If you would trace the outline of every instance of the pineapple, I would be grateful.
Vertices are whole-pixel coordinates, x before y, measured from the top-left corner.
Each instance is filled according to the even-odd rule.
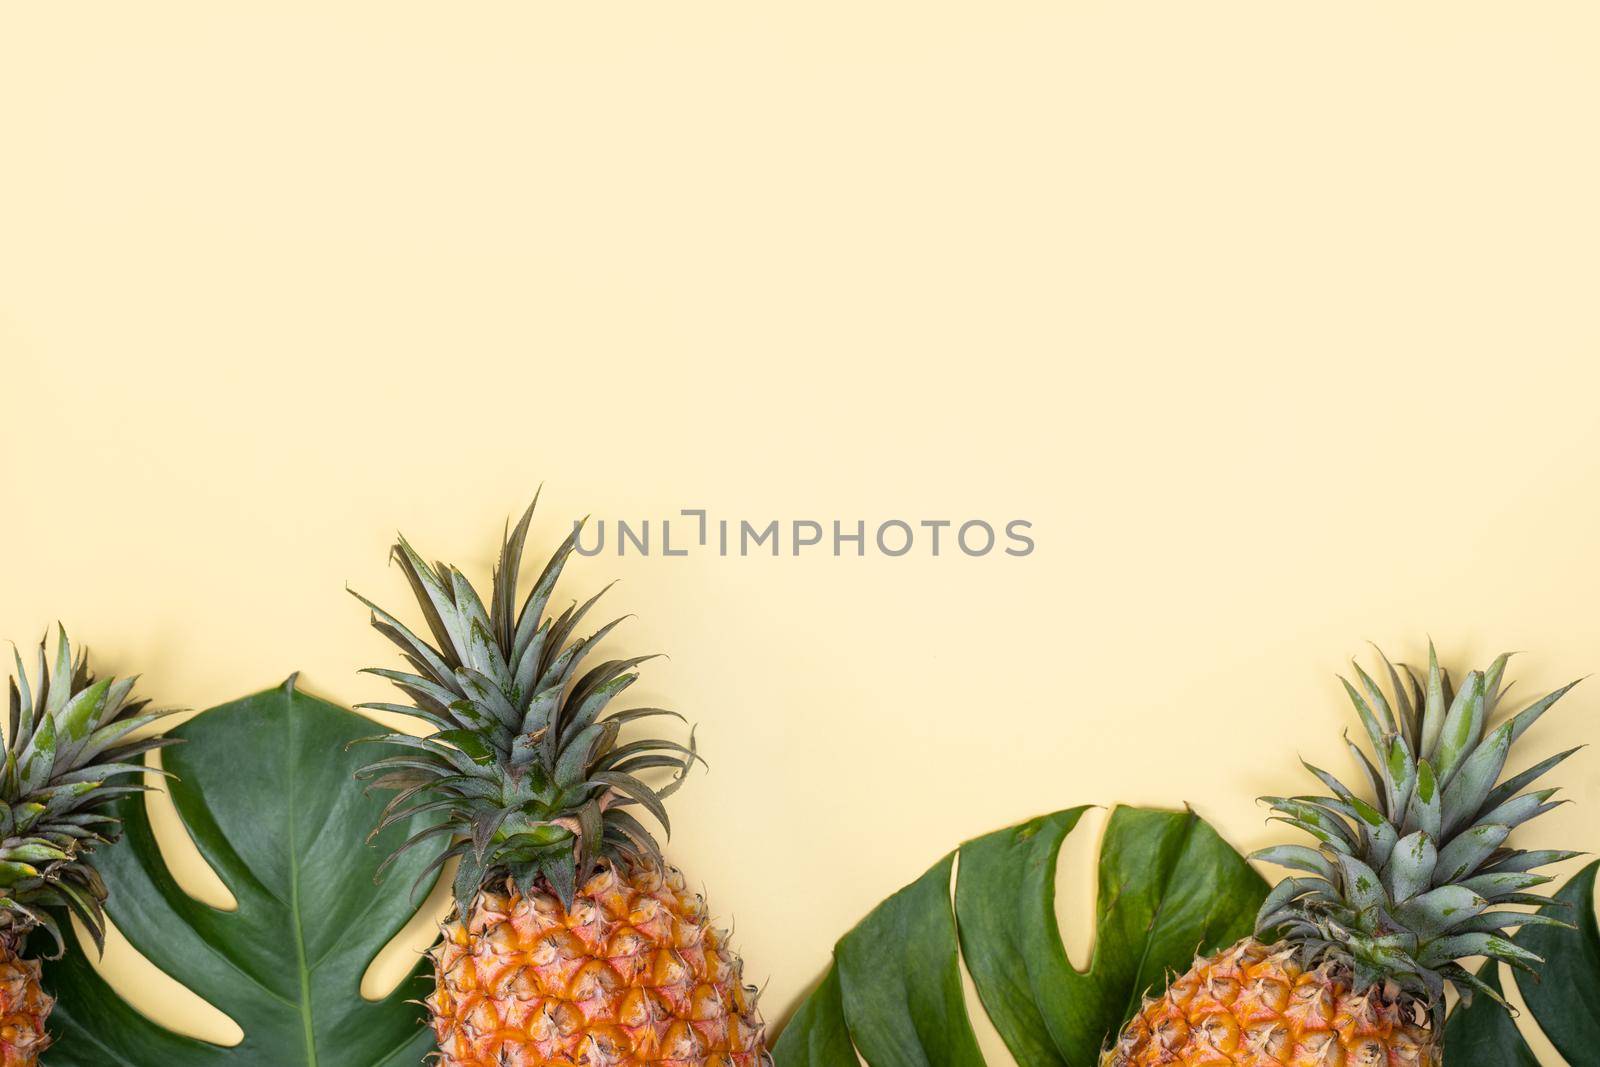
[[[1490,729],[1509,653],[1454,690],[1430,643],[1426,683],[1383,660],[1394,700],[1357,664],[1358,687],[1344,680],[1376,759],[1346,739],[1371,793],[1368,800],[1320,768],[1306,766],[1333,795],[1265,798],[1280,820],[1313,836],[1317,846],[1280,845],[1252,856],[1301,873],[1276,885],[1259,912],[1256,935],[1196,964],[1156,999],[1148,999],[1102,1058],[1103,1067],[1165,1064],[1440,1065],[1447,984],[1468,998],[1476,991],[1505,1002],[1461,962],[1475,956],[1530,971],[1543,961],[1508,940],[1508,928],[1558,920],[1504,909],[1546,900],[1528,891],[1550,880],[1536,871],[1577,854],[1507,848],[1511,830],[1556,806],[1553,789],[1524,790],[1577,750],[1561,753],[1499,783],[1513,744],[1573,686],[1562,687]]]
[[[148,701],[130,699],[135,679],[95,681],[83,652],[74,657],[67,635],[58,627],[53,667],[47,663],[47,642],[41,642],[32,686],[18,654],[16,676],[10,681],[4,768],[0,775],[0,1016],[0,1067],[32,1067],[50,1043],[45,1022],[55,1003],[41,986],[39,961],[21,958],[28,933],[40,927],[51,937],[57,957],[65,949],[57,915],[75,915],[103,949],[105,886],[87,859],[94,847],[117,836],[118,820],[100,810],[113,797],[146,789],[142,784],[106,784],[114,779],[142,775],[147,768],[135,758],[172,742],[166,738],[128,741],[129,734],[169,713],[144,711]]]
[[[679,786],[696,757],[691,733],[688,745],[654,736],[619,742],[623,725],[675,714],[655,707],[606,712],[607,705],[638,678],[635,668],[651,656],[609,660],[579,674],[580,662],[621,620],[608,623],[586,638],[573,635],[599,596],[546,617],[545,609],[578,533],[574,530],[549,561],[519,610],[516,605],[517,577],[533,505],[503,540],[487,608],[459,569],[427,564],[402,537],[394,549],[435,641],[430,645],[366,598],[374,626],[398,645],[412,671],[370,670],[394,683],[410,703],[361,705],[420,717],[437,729],[426,739],[397,733],[374,739],[411,750],[373,763],[360,773],[374,788],[396,790],[375,831],[426,812],[443,820],[411,837],[399,851],[432,841],[440,848],[423,877],[456,858],[453,912],[432,955],[436,986],[426,1001],[444,1067],[529,1067],[546,1064],[754,1065],[768,1060],[761,1016],[725,934],[711,926],[704,901],[664,859],[637,810],[670,827],[662,801]],[[676,772],[664,786],[651,787],[637,775],[662,768]]]

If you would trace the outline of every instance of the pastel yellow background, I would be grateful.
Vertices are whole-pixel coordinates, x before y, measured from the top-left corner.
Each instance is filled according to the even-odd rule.
[[[833,939],[962,838],[1080,801],[1191,804],[1243,848],[1273,839],[1254,796],[1303,786],[1297,753],[1345,768],[1338,734],[1352,719],[1332,677],[1369,639],[1415,661],[1429,631],[1460,669],[1511,647],[1524,694],[1600,668],[1599,196],[1597,17],[1592,5],[1212,3],[0,4],[0,569],[0,634],[27,641],[57,617],[162,703],[203,708],[302,672],[305,686],[342,702],[383,697],[355,668],[390,660],[344,583],[399,605],[408,595],[384,554],[397,527],[426,551],[486,576],[502,520],[546,483],[536,543],[547,551],[576,515],[643,520],[698,506],[730,519],[1031,519],[1039,547],[1030,558],[585,558],[568,572],[571,596],[620,576],[609,607],[636,614],[612,644],[670,653],[646,671],[645,696],[690,712],[712,769],[679,794],[670,853],[732,922],[771,1019],[782,1021],[823,968]],[[1572,800],[1524,840],[1600,851],[1600,763],[1586,754],[1559,776]],[[216,1038],[229,1024],[146,974],[120,942],[104,968],[164,1022]],[[1596,739],[1600,693],[1585,686],[1526,742],[1538,754]],[[1081,862],[1061,905],[1081,952],[1090,884]]]

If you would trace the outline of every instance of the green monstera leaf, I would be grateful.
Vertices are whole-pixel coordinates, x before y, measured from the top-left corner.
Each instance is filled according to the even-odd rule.
[[[362,999],[358,985],[371,961],[417,910],[410,888],[429,862],[420,852],[398,860],[381,886],[372,881],[378,865],[416,827],[392,827],[370,847],[365,840],[383,801],[365,796],[352,775],[373,753],[345,751],[349,741],[379,732],[371,721],[296,690],[292,679],[284,686],[210,710],[171,732],[186,742],[166,750],[165,767],[178,777],[168,784],[178,811],[196,845],[238,902],[237,911],[219,910],[194,900],[174,881],[160,853],[141,797],[122,800],[123,839],[97,852],[96,862],[109,888],[111,920],[146,958],[232,1018],[244,1031],[243,1043],[228,1049],[172,1033],[129,1007],[89,966],[90,947],[78,945],[46,969],[46,982],[59,1001],[49,1023],[57,1041],[45,1057],[52,1067],[198,1067],[258,1065],[276,1067],[418,1067],[434,1046],[414,1000],[427,988],[416,981],[426,965],[378,1003]]]
[[[1596,880],[1600,864],[1595,862],[1573,877],[1555,897],[1555,904],[1543,907],[1544,913],[1570,924],[1573,929],[1557,926],[1531,926],[1518,933],[1517,943],[1545,959],[1536,977],[1518,976],[1517,983],[1525,1001],[1542,1030],[1571,1067],[1600,1067],[1600,927],[1596,918]]]
[[[1225,946],[1249,934],[1268,886],[1249,864],[1195,814],[1122,807],[1111,813],[1101,849],[1095,944],[1087,971],[1074,969],[1062,943],[1054,911],[1058,852],[1087,809],[1079,806],[970,841],[881,905],[838,943],[828,975],[786,1027],[775,1049],[779,1067],[848,1067],[858,1052],[873,1067],[975,1067],[984,1063],[964,1002],[960,962],[964,960],[985,1010],[1020,1067],[1094,1067],[1106,1041],[1134,1011],[1146,991],[1162,984],[1168,971],[1187,969],[1196,954]],[[953,904],[949,886],[956,859],[960,857]]]
[[[1566,925],[1527,926],[1514,938],[1518,945],[1545,959],[1532,974],[1518,974],[1515,981],[1535,1022],[1571,1067],[1600,1067],[1600,930],[1595,911],[1595,886],[1600,863],[1591,864],[1577,874],[1539,912]],[[1456,1009],[1447,1025],[1446,1060],[1452,1067],[1537,1067],[1539,1061],[1506,1011],[1487,997],[1478,997],[1471,1005]],[[1498,968],[1489,967],[1483,975],[1494,989],[1501,989]]]
[[[1068,959],[1054,915],[1057,856],[1087,808],[1063,811],[970,841],[883,903],[838,942],[831,968],[785,1027],[775,1048],[778,1067],[854,1067],[863,1059],[872,1067],[979,1067],[985,1062],[966,1009],[961,969],[964,962],[986,1013],[1020,1067],[1097,1067],[1099,1056],[1150,990],[1162,989],[1169,973],[1185,971],[1197,953],[1205,954],[1249,934],[1267,885],[1245,860],[1194,814],[1122,807],[1110,816],[1100,852],[1096,938],[1088,968],[1079,972]],[[1572,1067],[1600,1067],[1600,940],[1594,912],[1597,863],[1573,879],[1542,912],[1577,927],[1530,925],[1515,940],[1546,959],[1539,982],[1523,975],[1518,985],[1535,1018]],[[1539,1062],[1507,1010],[1485,995],[1452,1014],[1447,1028],[1445,1062],[1455,1067],[1538,1067]],[[1490,968],[1483,977],[1499,990],[1498,970]]]
[[[1468,1005],[1459,1007],[1452,1014],[1446,1026],[1446,1042],[1450,1067],[1539,1067],[1539,1061],[1523,1037],[1510,1013],[1490,997],[1479,995]],[[1503,994],[1498,963],[1490,962],[1478,973],[1493,993]]]

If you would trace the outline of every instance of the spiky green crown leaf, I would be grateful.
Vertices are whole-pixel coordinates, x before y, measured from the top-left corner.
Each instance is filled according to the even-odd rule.
[[[79,916],[99,945],[103,936],[106,888],[88,860],[95,846],[113,841],[120,831],[119,821],[101,809],[115,797],[148,790],[139,777],[146,772],[142,754],[174,742],[160,737],[129,741],[130,734],[172,712],[146,711],[149,701],[131,696],[136,678],[96,680],[89,668],[86,649],[74,654],[64,629],[58,626],[52,665],[47,638],[40,643],[32,679],[15,651],[16,673],[9,684],[9,712],[4,764],[0,772],[0,936],[15,937],[37,925],[46,928],[60,951],[63,945],[57,922],[45,909],[55,907]]]
[[[1302,872],[1277,884],[1260,911],[1257,928],[1298,944],[1307,963],[1331,962],[1348,968],[1358,991],[1391,983],[1437,1016],[1442,1013],[1447,982],[1466,996],[1477,990],[1501,999],[1458,961],[1481,955],[1526,970],[1543,961],[1510,941],[1511,928],[1556,920],[1505,908],[1547,901],[1528,891],[1551,880],[1536,871],[1576,853],[1517,850],[1505,844],[1512,830],[1555,807],[1555,789],[1524,790],[1576,751],[1561,752],[1501,782],[1510,750],[1523,734],[1576,683],[1560,688],[1492,726],[1510,653],[1498,656],[1486,670],[1472,671],[1456,690],[1430,643],[1425,683],[1410,667],[1394,665],[1379,651],[1391,694],[1355,663],[1358,686],[1341,678],[1365,729],[1371,754],[1345,738],[1369,789],[1351,789],[1322,769],[1306,764],[1333,796],[1265,797],[1279,819],[1315,837],[1317,848],[1290,844],[1266,849],[1252,856]]]
[[[401,537],[392,554],[406,575],[434,640],[430,644],[364,597],[375,627],[397,645],[412,671],[368,669],[398,686],[410,704],[368,703],[359,707],[420,716],[437,730],[425,738],[396,733],[377,738],[413,751],[371,763],[358,775],[374,788],[396,790],[375,832],[419,813],[442,812],[443,821],[407,840],[395,854],[430,841],[443,846],[422,878],[459,855],[453,894],[463,914],[484,882],[509,875],[526,894],[541,880],[570,904],[577,884],[604,859],[661,864],[660,850],[652,834],[630,809],[642,809],[671,832],[662,800],[676,790],[696,757],[693,746],[655,736],[620,743],[620,731],[626,723],[657,716],[683,717],[658,707],[606,712],[609,703],[638,679],[636,667],[653,656],[607,660],[579,675],[584,658],[621,620],[610,621],[585,637],[574,634],[602,593],[548,616],[547,604],[579,534],[576,528],[551,557],[518,610],[516,603],[518,571],[537,497],[503,541],[487,608],[459,569],[441,563],[430,566]],[[677,772],[667,785],[653,788],[637,775],[663,767]]]

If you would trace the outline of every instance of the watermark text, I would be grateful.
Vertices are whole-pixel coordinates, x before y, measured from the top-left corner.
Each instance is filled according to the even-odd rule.
[[[706,509],[682,509],[676,517],[632,520],[620,519],[575,523],[575,550],[584,557],[601,555],[683,557],[693,554],[713,554],[724,557],[879,556],[894,558],[916,555],[935,557],[1031,556],[1037,548],[1030,520],[943,519],[825,520],[797,518],[760,520],[712,518]]]

